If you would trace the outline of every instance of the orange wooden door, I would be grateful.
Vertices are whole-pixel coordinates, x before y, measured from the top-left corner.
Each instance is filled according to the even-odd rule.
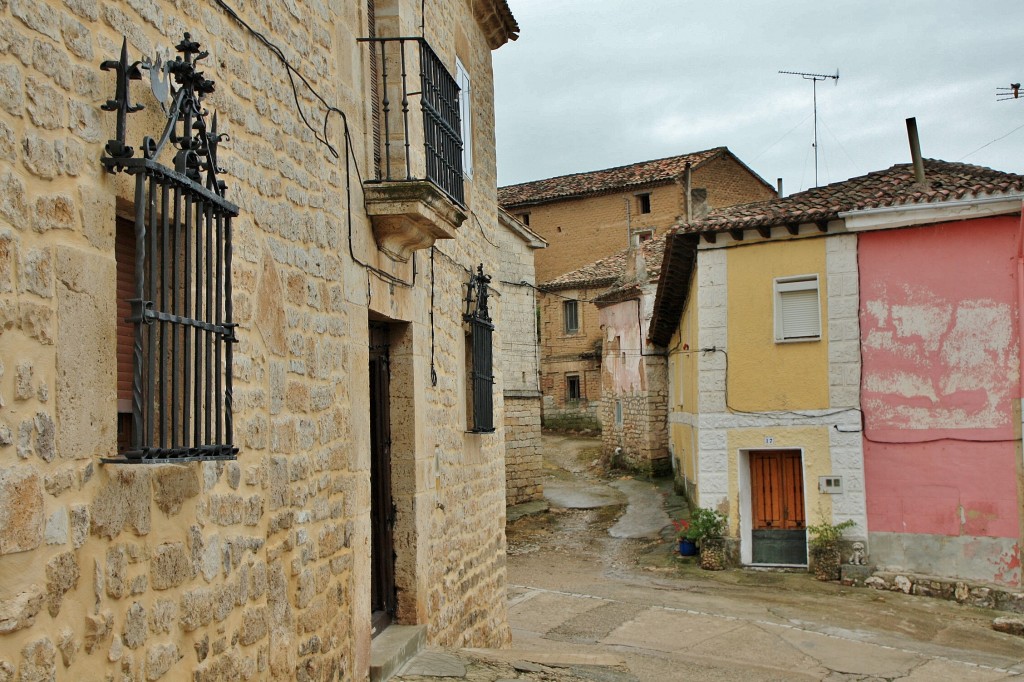
[[[750,453],[752,518],[754,530],[790,530],[803,529],[805,525],[802,467],[800,451],[758,451]]]

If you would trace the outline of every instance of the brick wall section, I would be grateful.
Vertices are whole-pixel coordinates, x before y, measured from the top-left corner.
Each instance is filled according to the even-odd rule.
[[[392,353],[393,422],[400,622],[427,624],[430,642],[451,646],[500,646],[507,643],[504,554],[503,376],[495,378],[496,434],[466,435],[465,333],[461,317],[466,268],[481,262],[493,272],[500,253],[483,236],[497,234],[490,52],[466,2],[447,0],[427,5],[427,38],[453,71],[456,51],[472,73],[475,173],[469,196],[470,220],[427,278],[422,252],[415,287],[402,288],[370,276],[348,256],[346,222],[351,216],[353,248],[361,258],[410,280],[413,270],[380,256],[360,200],[346,210],[344,169],[301,124],[282,67],[263,46],[211,3],[0,0],[0,405],[0,614],[0,679],[190,679],[361,680],[367,675],[370,640],[368,315],[395,320]],[[116,451],[114,214],[131,211],[132,186],[125,176],[107,176],[98,162],[115,117],[99,108],[114,92],[113,74],[99,70],[99,61],[116,57],[126,33],[132,60],[174,46],[187,30],[210,51],[205,70],[218,86],[208,103],[231,138],[219,151],[230,199],[242,208],[235,227],[234,302],[239,339],[234,358],[237,461],[163,466],[100,464]],[[369,164],[366,52],[354,39],[366,34],[364,3],[268,2],[237,6],[244,18],[278,44],[327,99],[348,113],[357,158],[365,178]],[[128,120],[131,144],[161,131],[160,108],[143,82],[133,84],[132,98],[148,107]],[[406,36],[417,32],[420,2],[396,2]],[[438,385],[430,383],[430,303],[433,284]],[[494,299],[496,363],[508,327],[498,297]],[[339,119],[331,118],[330,139],[343,148]],[[318,125],[311,100],[302,93],[302,105]]]
[[[537,278],[542,283],[594,261],[621,251],[628,245],[627,232],[627,202],[630,208],[629,225],[635,230],[653,228],[659,234],[675,223],[683,212],[684,195],[679,184],[672,183],[645,189],[583,198],[571,199],[511,210],[515,214],[529,212],[531,228],[549,243],[549,247],[537,254]],[[640,214],[635,196],[639,193],[651,193],[651,214]]]
[[[600,291],[595,289],[571,289],[554,292],[538,292],[541,330],[540,352],[541,390],[544,396],[543,411],[546,426],[550,418],[556,418],[568,428],[598,428],[598,410],[601,398],[600,373],[600,352],[602,335],[598,310],[589,300]],[[578,300],[579,332],[570,335],[565,332],[564,301]],[[566,400],[566,376],[571,374],[580,376],[581,400],[575,403]],[[582,354],[596,354],[589,359],[580,360]]]

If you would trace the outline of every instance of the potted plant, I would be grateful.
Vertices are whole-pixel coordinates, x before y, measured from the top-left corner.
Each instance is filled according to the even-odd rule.
[[[691,512],[687,537],[699,544],[700,564],[701,568],[707,570],[721,570],[725,568],[726,562],[724,537],[727,527],[727,516],[723,513],[713,509],[698,507]]]
[[[838,524],[834,524],[826,521],[806,527],[810,535],[809,546],[809,552],[812,569],[816,579],[823,581],[839,580],[841,567],[840,543],[845,531],[855,526],[855,521],[848,519]]]
[[[682,557],[693,556],[697,554],[697,547],[694,541],[689,538],[690,524],[687,520],[682,519],[672,521],[676,531],[675,537],[678,545],[678,552]]]

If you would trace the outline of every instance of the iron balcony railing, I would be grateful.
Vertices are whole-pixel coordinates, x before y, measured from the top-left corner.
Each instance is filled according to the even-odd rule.
[[[458,84],[426,41],[418,37],[374,38],[359,39],[369,44],[371,52],[371,96],[373,100],[374,154],[375,173],[373,182],[409,181],[426,179],[434,184],[457,205],[464,207],[461,125]],[[418,96],[422,112],[422,131],[416,130],[410,116],[410,99]],[[419,73],[419,91],[410,91],[409,82],[418,67]],[[421,135],[423,156],[418,157]]]

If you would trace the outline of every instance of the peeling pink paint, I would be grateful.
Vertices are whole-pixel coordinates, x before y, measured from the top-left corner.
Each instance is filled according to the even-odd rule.
[[[871,531],[1010,538],[1020,537],[1014,414],[1014,402],[1021,396],[1017,298],[1016,217],[982,219],[917,228],[864,233],[859,238],[863,375],[862,396],[865,424],[864,456],[869,527]],[[1014,569],[1008,565],[1004,571],[1009,577]]]
[[[1015,544],[1011,551],[1001,556],[997,562],[998,566],[995,574],[996,582],[1014,586],[1018,586],[1021,584],[1022,572],[1021,549],[1019,544]]]

